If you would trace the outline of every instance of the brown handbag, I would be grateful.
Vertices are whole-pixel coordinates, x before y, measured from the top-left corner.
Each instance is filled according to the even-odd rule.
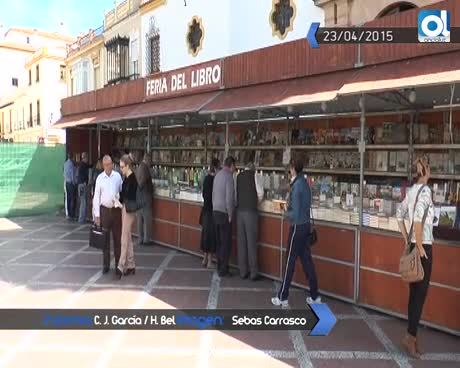
[[[417,246],[410,250],[412,236],[414,225],[413,220],[410,229],[403,253],[400,259],[399,272],[403,281],[410,283],[417,282],[423,280],[424,276],[424,270],[422,264],[420,255]],[[414,206],[414,213],[419,196],[425,185],[423,185],[418,192]],[[428,207],[425,211],[422,222],[422,228],[423,228],[428,212]]]

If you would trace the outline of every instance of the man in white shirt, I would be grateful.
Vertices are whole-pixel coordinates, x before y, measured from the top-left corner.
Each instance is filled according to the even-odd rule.
[[[113,170],[113,163],[111,157],[107,155],[103,157],[103,165],[104,171],[97,177],[93,201],[93,214],[96,226],[101,226],[105,229],[112,232],[113,242],[113,249],[115,260],[115,270],[119,274],[118,266],[121,250],[121,232],[122,228],[121,211],[119,200],[120,193],[122,189],[122,179],[119,173]],[[110,268],[110,244],[109,247],[103,250],[103,273],[107,273]]]
[[[254,281],[259,280],[258,269],[257,251],[258,231],[258,204],[263,200],[264,194],[263,186],[260,182],[259,178],[255,171],[255,164],[249,163],[244,171],[237,176],[236,190],[237,210],[237,223],[238,257],[239,269],[241,278],[245,279],[249,277]]]

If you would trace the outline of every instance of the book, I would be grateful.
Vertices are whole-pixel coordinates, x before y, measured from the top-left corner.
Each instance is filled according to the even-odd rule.
[[[408,162],[409,156],[407,151],[398,151],[397,154],[396,171],[399,172],[407,172],[408,168]]]
[[[376,171],[388,171],[388,151],[378,151],[377,154]]]
[[[389,155],[389,163],[388,167],[390,172],[395,172],[397,167],[397,152],[393,151],[391,151]]]
[[[439,222],[439,226],[452,227],[454,226],[456,217],[456,207],[454,206],[442,206],[440,210]]]

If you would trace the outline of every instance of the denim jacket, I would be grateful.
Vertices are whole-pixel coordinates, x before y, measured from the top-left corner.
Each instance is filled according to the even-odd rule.
[[[290,195],[288,201],[288,205],[286,215],[289,221],[293,225],[298,225],[305,224],[310,222],[311,195],[311,191],[308,184],[303,175],[304,174],[298,174],[291,185],[291,190]]]

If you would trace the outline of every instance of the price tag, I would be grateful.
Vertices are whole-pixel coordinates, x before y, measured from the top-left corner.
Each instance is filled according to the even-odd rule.
[[[325,202],[326,200],[326,195],[324,194],[320,194],[320,202]]]
[[[341,202],[341,197],[339,196],[334,196],[333,199],[333,203],[336,204],[340,204]]]

